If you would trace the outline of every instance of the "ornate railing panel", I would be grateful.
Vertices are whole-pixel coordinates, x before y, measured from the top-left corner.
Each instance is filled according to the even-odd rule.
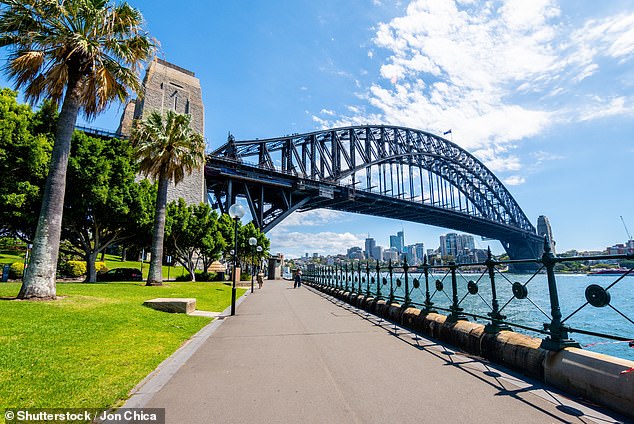
[[[503,330],[514,330],[542,335],[542,348],[557,350],[570,346],[582,346],[606,353],[602,346],[610,345],[610,353],[629,359],[634,359],[634,307],[630,300],[634,282],[634,268],[630,268],[618,275],[607,277],[588,276],[588,282],[579,282],[579,278],[555,274],[555,266],[563,262],[615,259],[634,259],[634,254],[573,257],[555,257],[546,241],[542,257],[534,260],[495,261],[490,253],[486,262],[475,264],[428,264],[426,259],[422,265],[413,268],[406,261],[384,265],[357,262],[341,264],[331,267],[313,267],[307,270],[306,279],[311,282],[398,304],[402,307],[415,306],[425,313],[436,312],[447,315],[448,321],[473,320],[485,323],[485,331],[494,333]],[[508,274],[508,265],[532,263],[538,270],[529,274]]]

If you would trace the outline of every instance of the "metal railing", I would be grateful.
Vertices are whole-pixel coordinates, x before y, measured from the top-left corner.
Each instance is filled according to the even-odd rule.
[[[566,310],[573,311],[563,317],[557,280],[565,277],[555,275],[555,266],[560,263],[574,261],[634,259],[634,254],[569,257],[556,257],[551,250],[550,244],[546,239],[542,258],[527,260],[515,260],[499,261],[493,258],[489,249],[486,261],[474,264],[461,264],[451,263],[443,265],[428,264],[426,257],[423,264],[415,267],[408,264],[405,258],[402,263],[389,262],[387,266],[382,266],[378,263],[345,263],[332,266],[311,266],[305,274],[305,280],[314,284],[338,289],[358,295],[400,304],[404,308],[412,306],[420,309],[424,313],[441,312],[447,314],[447,323],[470,319],[486,321],[485,332],[494,333],[504,330],[519,329],[543,335],[542,347],[551,350],[559,350],[566,347],[580,347],[579,343],[570,337],[571,332],[629,344],[634,348],[634,322],[628,314],[630,299],[627,294],[618,292],[618,298],[625,303],[625,311],[613,305],[611,293],[618,289],[632,291],[623,282],[634,283],[634,268],[628,268],[607,285],[591,284],[586,286],[583,296],[565,294]],[[612,309],[621,322],[613,328],[592,328],[596,321],[592,317],[603,313],[603,308]],[[530,274],[508,276],[507,267],[520,264],[532,264],[538,269]],[[582,314],[588,315],[583,325],[569,325],[572,319]],[[540,281],[546,284],[547,290],[532,290]],[[580,288],[576,282],[571,292],[578,293]]]

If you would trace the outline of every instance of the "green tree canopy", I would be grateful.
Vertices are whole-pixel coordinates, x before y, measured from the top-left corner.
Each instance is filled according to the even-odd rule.
[[[28,105],[18,104],[16,99],[17,93],[7,88],[0,90],[0,232],[16,236],[28,242],[32,241],[37,221],[37,215],[41,202],[42,190],[46,177],[52,142],[52,137],[47,128],[41,124],[45,118],[55,123],[56,114],[50,111],[50,102],[46,102],[39,111],[34,114]]]
[[[166,251],[182,264],[189,273],[192,281],[195,281],[195,271],[201,260],[203,271],[207,270],[212,261],[218,259],[222,250],[225,246],[225,242],[218,230],[218,216],[208,204],[187,205],[182,198],[175,202],[169,202],[167,210],[165,233]]]
[[[147,181],[136,182],[137,168],[132,158],[133,150],[128,140],[118,139],[104,139],[91,137],[77,130],[73,140],[73,148],[68,170],[62,238],[70,243],[72,250],[65,253],[78,254],[87,262],[88,281],[92,282],[96,281],[95,263],[97,256],[109,246],[137,236],[144,228],[148,228],[152,220],[153,202],[148,202],[148,193],[152,189]]]
[[[125,3],[113,4],[105,0],[0,0],[0,47],[8,47],[10,51],[5,71],[15,83],[16,88],[22,88],[27,99],[34,103],[45,96],[61,106],[47,179],[42,198],[42,205],[34,239],[31,263],[18,297],[47,299],[56,297],[55,275],[60,241],[67,166],[72,135],[79,111],[92,118],[115,100],[124,101],[129,95],[128,88],[139,91],[140,85],[138,74],[143,61],[148,60],[153,52],[154,42],[142,28],[143,19],[139,11]]]

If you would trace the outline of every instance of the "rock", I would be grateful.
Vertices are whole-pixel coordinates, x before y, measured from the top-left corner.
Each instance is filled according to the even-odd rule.
[[[155,299],[148,300],[143,303],[144,305],[154,309],[166,312],[175,313],[183,313],[190,314],[196,310],[196,298],[157,298]]]

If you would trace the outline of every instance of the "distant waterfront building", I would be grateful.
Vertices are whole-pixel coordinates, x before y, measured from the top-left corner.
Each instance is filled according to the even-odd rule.
[[[417,243],[414,245],[415,249],[415,254],[418,261],[418,263],[422,263],[424,259],[425,253],[424,243]]]
[[[373,250],[376,245],[375,239],[369,237],[365,239],[365,250],[364,252],[367,259],[369,259],[373,257]]]
[[[374,246],[373,250],[372,251],[372,257],[373,259],[381,261],[383,256],[383,247],[381,246]]]
[[[542,237],[547,236],[550,241],[552,251],[555,253],[555,247],[556,243],[553,237],[552,229],[549,221],[548,216],[540,215],[537,222],[537,231],[538,235]]]
[[[629,240],[627,244],[616,244],[612,246],[606,248],[607,253],[608,255],[623,254],[629,254],[634,253],[634,240]]]
[[[405,253],[404,232],[403,230],[399,232],[397,232],[397,236],[399,240],[399,246],[400,248],[399,253]]]
[[[353,247],[348,249],[347,253],[347,257],[350,259],[364,259],[364,255],[362,249],[359,247]]]
[[[448,233],[448,234],[440,236],[440,250],[441,256],[446,257],[451,256],[456,258],[460,255],[464,255],[466,251],[471,251],[475,250],[475,244],[473,236],[464,234]]]
[[[405,248],[404,241],[404,233],[403,231],[399,231],[396,235],[391,235],[390,238],[390,248],[394,248],[395,249],[400,253],[405,253],[404,246]]]
[[[400,253],[396,248],[390,247],[392,248],[386,249],[383,252],[383,260],[386,261],[398,262],[399,261]]]

